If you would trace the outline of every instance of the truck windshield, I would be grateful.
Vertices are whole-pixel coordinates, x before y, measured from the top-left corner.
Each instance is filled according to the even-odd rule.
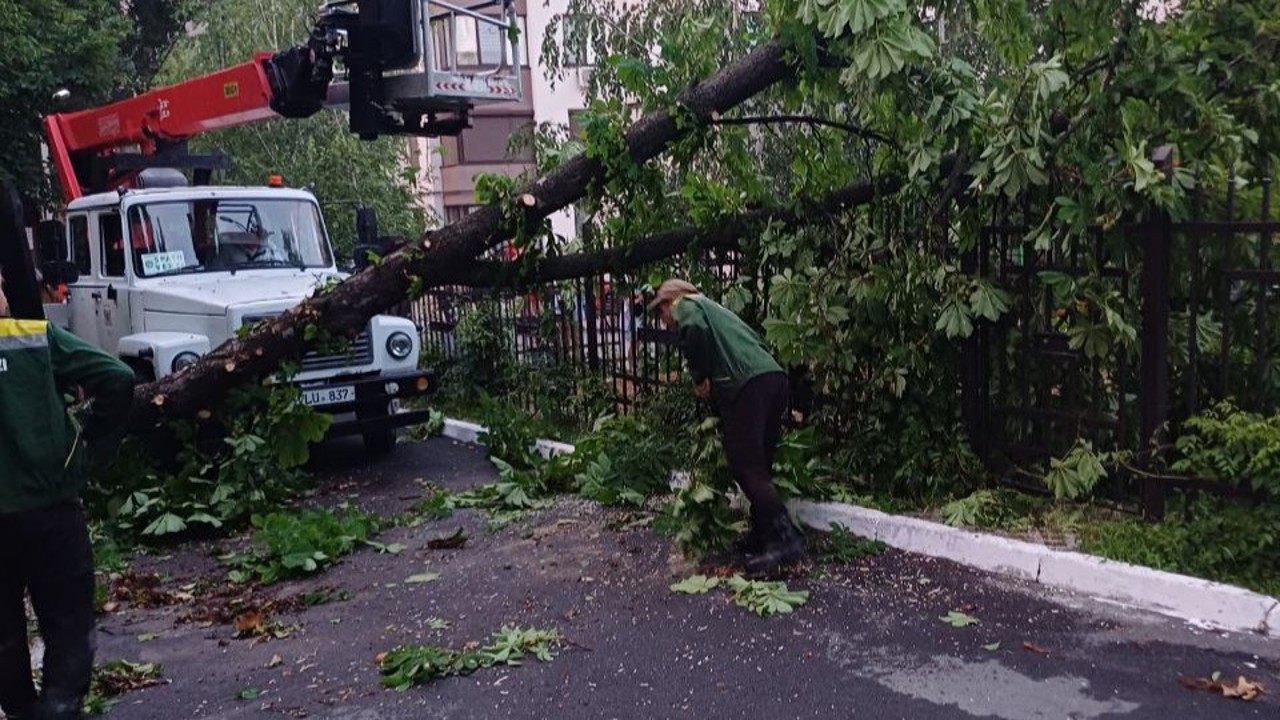
[[[223,199],[157,202],[134,205],[129,212],[129,228],[135,274],[140,277],[153,277],[176,274],[276,267],[325,268],[333,263],[316,205],[302,200],[260,199]]]

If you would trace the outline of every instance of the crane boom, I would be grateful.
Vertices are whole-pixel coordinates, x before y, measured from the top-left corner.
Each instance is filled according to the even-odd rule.
[[[85,194],[127,187],[146,167],[182,167],[206,174],[229,165],[224,155],[188,155],[185,141],[202,133],[281,117],[304,118],[327,106],[347,107],[352,131],[369,140],[383,134],[454,135],[469,125],[468,114],[475,102],[519,102],[523,93],[515,46],[518,29],[514,0],[477,0],[466,8],[442,0],[327,0],[306,43],[280,52],[257,54],[252,61],[97,108],[45,117],[47,147],[67,203]],[[504,31],[508,41],[495,68],[459,68],[453,18],[467,17]],[[335,80],[335,68],[340,66],[343,76]]]
[[[83,189],[72,157],[93,158],[123,147],[136,146],[142,155],[152,155],[169,144],[178,144],[201,133],[280,117],[271,107],[272,95],[265,64],[271,55],[259,54],[254,61],[229,68],[192,80],[155,90],[105,106],[79,112],[50,115],[44,119],[51,157],[67,202],[81,196]],[[112,189],[128,181],[134,171],[125,171],[108,178],[105,189]]]

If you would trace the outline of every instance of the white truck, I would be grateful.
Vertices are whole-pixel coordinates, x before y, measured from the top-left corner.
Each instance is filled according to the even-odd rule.
[[[68,204],[64,221],[68,270],[65,302],[45,304],[45,315],[80,337],[114,352],[133,367],[141,381],[160,378],[183,369],[245,328],[297,305],[321,285],[341,279],[317,200],[305,190],[270,187],[161,187],[85,195]],[[300,372],[291,380],[301,388],[303,402],[336,416],[330,435],[362,434],[369,451],[383,453],[395,447],[395,428],[425,421],[424,412],[400,412],[399,401],[435,390],[434,373],[419,369],[419,328],[407,318],[379,314],[342,354],[311,353],[302,359]]]
[[[210,131],[279,118],[305,118],[328,107],[346,111],[352,132],[367,140],[383,135],[448,135],[462,132],[475,103],[520,102],[523,76],[518,61],[519,25],[515,0],[470,0],[464,7],[445,0],[325,0],[306,43],[200,77],[103,106],[45,117],[46,149],[65,201],[65,220],[34,223],[23,217],[15,190],[4,188],[0,198],[0,269],[23,280],[12,284],[11,303],[20,314],[43,315],[126,360],[144,381],[177,373],[251,324],[284,311],[339,275],[317,201],[308,191],[281,187],[225,187],[210,184],[213,172],[229,166],[226,156],[188,154],[187,139]],[[303,401],[336,416],[330,435],[361,434],[371,451],[388,451],[395,446],[395,428],[424,421],[428,412],[399,412],[398,401],[434,391],[434,374],[418,369],[419,331],[410,320],[381,314],[373,318],[344,354],[307,354],[292,381],[301,387]],[[45,287],[66,287],[66,300],[42,305],[34,281],[36,264],[28,254],[27,226],[35,224]],[[375,220],[359,224],[364,247],[378,243]],[[484,52],[460,54],[461,40],[478,38]]]

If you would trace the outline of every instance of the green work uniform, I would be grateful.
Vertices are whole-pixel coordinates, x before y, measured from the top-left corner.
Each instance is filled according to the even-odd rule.
[[[694,383],[698,384],[709,378],[712,385],[712,398],[717,408],[727,408],[744,385],[752,379],[765,374],[784,372],[758,334],[733,313],[707,297],[700,295],[687,295],[674,301],[671,309],[678,326],[680,348],[687,361]]]
[[[113,450],[123,435],[131,407],[135,379],[132,370],[119,360],[48,322],[0,318],[0,513],[36,510],[77,498],[86,484],[88,457]],[[67,412],[63,392],[75,386],[82,386],[92,399],[83,416],[83,426]]]

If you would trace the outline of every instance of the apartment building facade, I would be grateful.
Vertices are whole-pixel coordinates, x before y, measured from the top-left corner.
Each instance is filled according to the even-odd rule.
[[[476,207],[475,180],[484,173],[517,176],[533,170],[533,152],[531,142],[511,143],[512,135],[531,133],[536,126],[543,123],[572,127],[573,115],[585,106],[584,91],[593,58],[585,54],[576,65],[567,67],[565,77],[552,84],[544,75],[540,52],[548,32],[556,32],[552,20],[568,11],[568,0],[516,0],[522,28],[516,57],[521,67],[524,96],[521,102],[475,106],[471,116],[471,126],[456,137],[421,139],[414,142],[411,161],[418,169],[423,204],[434,212],[442,224],[459,219]],[[501,37],[496,29],[461,15],[454,19],[454,39],[459,67],[492,66],[500,57]],[[572,209],[553,214],[551,221],[554,232],[566,238],[576,237],[576,222]]]

